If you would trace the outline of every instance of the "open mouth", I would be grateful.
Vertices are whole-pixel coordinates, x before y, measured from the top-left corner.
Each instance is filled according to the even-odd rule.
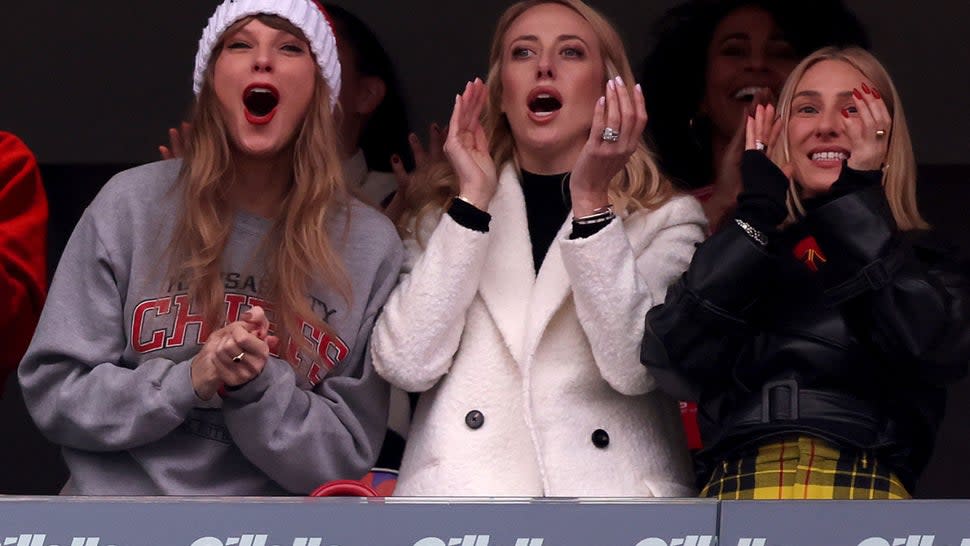
[[[813,161],[836,161],[841,162],[847,160],[850,156],[849,152],[835,151],[821,151],[809,154],[809,158]]]
[[[554,90],[546,90],[538,89],[529,94],[527,105],[531,113],[539,117],[549,116],[561,109],[563,105],[561,98]]]
[[[768,87],[762,86],[749,86],[738,89],[732,97],[736,100],[740,100],[746,102],[752,102],[759,93],[759,92],[770,96],[772,90]]]
[[[257,118],[265,118],[271,115],[279,103],[279,93],[276,88],[265,84],[255,84],[246,88],[243,95],[243,103],[248,113]]]

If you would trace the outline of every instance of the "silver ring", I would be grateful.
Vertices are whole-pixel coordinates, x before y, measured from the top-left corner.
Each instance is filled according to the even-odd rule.
[[[755,150],[764,152],[767,148],[766,144],[762,141],[758,139],[757,138],[754,142]]]
[[[882,129],[879,129],[875,131],[875,134],[878,139],[879,138],[883,137],[886,135],[886,131]]]
[[[242,361],[246,354],[244,351],[231,358],[232,361],[237,363]]]
[[[603,131],[601,136],[601,140],[608,142],[617,142],[620,137],[620,133],[612,128],[606,127]]]

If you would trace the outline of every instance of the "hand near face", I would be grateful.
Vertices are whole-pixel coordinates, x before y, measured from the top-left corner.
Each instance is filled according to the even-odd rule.
[[[757,113],[757,106],[764,108],[771,104],[774,112],[775,97],[770,89],[759,89],[755,93],[751,103],[745,109],[744,114],[725,150],[714,174],[713,190],[709,198],[701,203],[708,219],[711,231],[716,231],[737,205],[737,198],[742,189],[741,164],[743,151],[750,149],[749,138],[749,123]],[[766,139],[759,137],[767,147],[773,145],[777,138],[777,134],[772,138]],[[780,122],[777,129],[780,133]]]
[[[765,105],[760,104],[755,107],[754,114],[746,117],[745,128],[745,150],[756,150],[765,153],[775,145],[782,128],[782,120],[775,115],[775,108],[771,104]]]
[[[443,150],[458,176],[460,195],[481,210],[486,210],[497,189],[497,169],[489,151],[488,140],[481,124],[480,117],[487,99],[487,89],[482,80],[476,78],[474,82],[469,82],[461,95],[457,95]]]
[[[647,121],[645,101],[640,85],[629,88],[619,76],[607,82],[605,97],[601,97],[594,110],[591,131],[572,171],[570,182],[574,216],[579,217],[592,214],[594,210],[609,205],[608,191],[610,182],[625,166],[638,145]],[[618,139],[612,140],[607,133],[618,134]]]
[[[400,157],[396,154],[391,157],[391,166],[397,182],[397,190],[384,212],[393,221],[397,223],[407,206],[408,194],[412,187],[416,172],[425,168],[430,165],[444,160],[443,146],[446,132],[441,129],[436,123],[432,123],[429,129],[429,144],[427,151],[415,133],[410,134],[408,138],[410,147],[415,161],[415,172],[407,173]]]
[[[853,99],[856,110],[856,116],[843,109],[843,122],[844,130],[850,141],[852,152],[847,161],[849,167],[856,170],[877,170],[881,168],[887,156],[892,120],[887,107],[880,94],[876,89],[863,82],[859,87],[853,89]]]

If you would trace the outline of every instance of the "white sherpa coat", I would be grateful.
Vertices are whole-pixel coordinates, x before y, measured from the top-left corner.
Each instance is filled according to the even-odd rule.
[[[568,217],[535,275],[523,195],[515,168],[505,166],[489,210],[492,217],[489,233],[473,232],[443,214],[422,248],[413,238],[405,242],[408,252],[400,284],[391,295],[374,330],[372,345],[374,368],[391,383],[406,390],[423,392],[414,416],[395,494],[410,496],[691,496],[693,480],[676,403],[660,392],[638,357],[646,310],[663,301],[667,287],[686,270],[696,244],[704,238],[705,220],[699,204],[691,197],[677,197],[655,211],[639,211],[585,239],[569,240],[572,219]],[[478,411],[484,420],[479,428],[468,425],[468,413]]]

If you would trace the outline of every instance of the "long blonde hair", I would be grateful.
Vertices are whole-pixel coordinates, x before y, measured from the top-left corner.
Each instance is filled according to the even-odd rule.
[[[604,61],[604,90],[608,79],[620,75],[627,83],[635,80],[622,40],[610,22],[600,13],[580,0],[523,0],[507,8],[499,20],[491,43],[487,80],[488,100],[484,109],[482,123],[489,140],[490,154],[499,170],[507,162],[515,160],[515,140],[508,120],[501,108],[503,89],[500,75],[503,67],[504,38],[511,24],[528,9],[545,4],[557,4],[570,8],[587,21],[599,41]],[[641,136],[634,152],[623,170],[610,182],[609,197],[616,210],[631,212],[640,208],[657,208],[673,196],[675,191],[669,181],[662,175],[652,154]],[[428,212],[442,208],[452,196],[457,194],[458,182],[454,172],[448,164],[438,164],[416,174],[417,179],[408,190],[409,211],[405,213],[398,227],[406,229]]]
[[[820,62],[829,60],[847,63],[868,78],[880,92],[892,119],[889,137],[889,143],[882,182],[892,213],[900,229],[907,230],[928,228],[927,224],[918,211],[916,196],[916,163],[911,140],[900,96],[885,68],[870,52],[857,47],[826,47],[813,53],[800,62],[791,72],[779,98],[779,115],[783,121],[779,141],[781,145],[776,147],[771,156],[778,164],[791,164],[791,154],[788,136],[788,127],[791,115],[791,105],[797,87],[807,70]],[[788,200],[791,222],[806,213],[800,199],[800,187],[792,180]]]
[[[333,114],[330,109],[330,90],[318,69],[315,73],[314,92],[307,114],[292,145],[292,180],[284,196],[282,206],[262,249],[267,257],[266,279],[263,297],[274,304],[280,336],[291,335],[298,346],[307,347],[307,342],[299,335],[301,322],[305,320],[323,331],[329,331],[325,323],[311,310],[308,292],[311,279],[318,279],[349,301],[351,296],[350,282],[341,259],[327,230],[335,213],[343,208],[349,214]],[[220,41],[207,68],[204,82],[191,116],[192,130],[188,136],[177,188],[180,193],[181,205],[169,249],[169,278],[187,281],[190,300],[201,307],[206,327],[211,331],[221,326],[226,319],[224,283],[221,277],[222,257],[232,230],[234,211],[230,204],[235,175],[226,125],[222,117],[212,85],[214,66],[224,44]],[[254,19],[305,40],[303,33],[288,21],[276,16],[262,15],[240,19],[222,35],[227,36]]]

